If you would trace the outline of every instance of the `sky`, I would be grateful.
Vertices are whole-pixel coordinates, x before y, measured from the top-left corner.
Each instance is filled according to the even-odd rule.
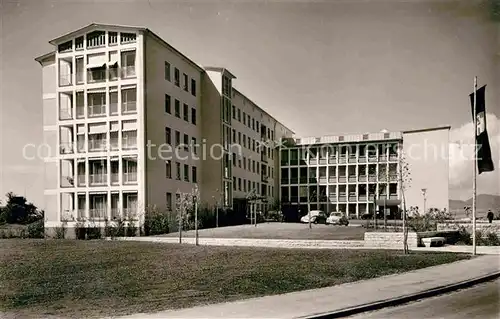
[[[427,1],[413,0],[249,1],[97,0],[0,0],[1,21],[0,66],[1,71],[0,146],[0,195],[10,191],[26,196],[37,205],[43,207],[43,166],[41,161],[30,161],[23,158],[22,149],[29,142],[40,146],[42,139],[41,66],[33,59],[52,50],[49,40],[94,22],[147,27],[200,65],[225,67],[237,76],[234,86],[301,136],[317,136],[340,133],[377,132],[383,129],[396,131],[445,125],[452,125],[450,154],[457,153],[462,145],[470,140],[471,118],[468,94],[473,91],[473,77],[478,75],[479,85],[487,84],[487,117],[496,171],[478,176],[478,193],[500,194],[499,152],[500,147],[500,28],[489,5],[474,0],[462,1],[443,0]],[[470,199],[472,169],[470,163],[459,159],[450,159],[450,198]]]

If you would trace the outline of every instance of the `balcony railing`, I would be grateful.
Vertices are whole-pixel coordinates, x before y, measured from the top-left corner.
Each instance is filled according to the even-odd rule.
[[[118,138],[110,138],[110,150],[114,151],[119,150],[119,142]]]
[[[330,163],[332,164],[337,162],[337,158],[334,156],[330,156],[329,159],[329,163]]]
[[[329,176],[329,183],[336,183],[337,181],[337,180],[336,176]]]
[[[349,160],[348,158],[349,163],[355,163],[356,161],[356,156],[349,156]]]
[[[348,178],[349,182],[356,182],[357,180],[356,175],[349,175]]]
[[[338,179],[339,183],[345,183],[346,181],[346,176],[339,176]]]
[[[76,74],[76,83],[79,84],[83,83],[84,81],[84,73],[82,72],[77,71]]]
[[[92,219],[105,219],[107,216],[107,210],[103,208],[91,208],[89,211],[89,217]]]
[[[327,177],[325,176],[320,176],[318,180],[320,182],[318,183],[326,184],[327,182]]]
[[[327,164],[327,159],[325,158],[320,158],[319,160],[319,164],[323,165]]]
[[[328,200],[333,203],[336,203],[337,201],[337,199],[336,194],[330,194]]]
[[[114,66],[110,66],[108,70],[109,80],[112,81],[117,80],[119,77],[119,71],[118,67]]]
[[[135,77],[136,75],[136,71],[135,66],[122,66],[121,68],[121,72],[122,78],[128,78]]]
[[[119,183],[119,174],[117,173],[111,173],[111,184],[114,185],[120,184]]]
[[[265,174],[261,174],[261,182],[266,183],[268,182],[268,178]]]
[[[137,149],[137,138],[135,137],[133,138],[130,137],[126,138],[122,138],[122,149],[126,150]]]
[[[85,218],[86,216],[86,210],[83,208],[79,208],[77,211],[77,218],[80,219]]]
[[[368,197],[368,201],[373,201],[375,199],[375,195],[373,194],[369,194]]]
[[[59,112],[59,119],[62,120],[69,120],[73,118],[72,112],[72,108],[70,107],[62,107]]]
[[[318,181],[317,177],[311,177],[308,179],[309,183],[317,183]]]
[[[106,150],[106,144],[107,144],[105,139],[98,140],[94,140],[90,139],[88,143],[89,152],[90,151],[102,151]]]
[[[300,177],[300,184],[306,184],[308,181],[307,177]]]
[[[137,172],[127,172],[123,173],[123,183],[136,183],[137,181]]]
[[[86,176],[82,174],[80,174],[77,176],[77,180],[78,186],[85,186],[86,184]]]
[[[106,185],[107,181],[107,175],[105,174],[90,174],[89,177],[90,185],[93,186]]]
[[[137,112],[137,106],[135,101],[131,101],[129,102],[123,102],[122,105],[122,113],[125,114],[131,114]]]
[[[59,78],[59,82],[60,86],[67,86],[72,84],[72,74],[60,74]]]
[[[338,201],[341,202],[346,202],[346,199],[347,201],[346,195],[340,195],[339,193]]]
[[[351,202],[355,202],[357,201],[357,197],[355,195],[351,195],[348,197],[348,201]]]
[[[118,104],[116,103],[110,103],[110,115],[118,115]]]
[[[387,161],[387,157],[386,155],[382,155],[378,157],[379,162],[383,162]]]
[[[398,157],[398,155],[396,154],[390,154],[389,157],[389,161],[397,161]]]
[[[396,174],[391,174],[390,172],[389,176],[389,180],[392,181],[397,181],[398,177],[398,175]]]
[[[90,37],[87,38],[87,48],[91,48],[95,47],[104,46],[105,44],[105,35],[104,33],[99,35],[94,35]]]
[[[379,175],[378,180],[381,181],[387,181],[387,177],[386,174],[383,173]]]
[[[318,163],[318,159],[316,158],[310,158],[309,160],[309,164],[313,165],[317,165]]]
[[[342,163],[346,163],[346,157],[345,155],[341,155],[339,158],[339,161],[337,162]]]
[[[93,83],[106,81],[106,69],[101,69],[103,68],[99,69],[91,69],[87,71],[87,80],[89,83]]]
[[[367,176],[365,175],[359,175],[358,177],[358,181],[363,182],[367,181]]]
[[[398,199],[398,195],[396,194],[390,194],[389,197],[389,199],[393,200],[397,200]]]
[[[368,157],[368,162],[375,162],[377,161],[377,157],[372,155]]]
[[[358,159],[358,162],[363,163],[364,163],[368,160],[367,159],[365,155],[360,155]]]
[[[261,160],[262,162],[266,162],[266,163],[268,162],[268,158],[266,154],[265,153],[261,153]]]
[[[76,118],[84,118],[85,116],[85,110],[83,105],[77,105],[76,108]]]
[[[358,200],[361,201],[365,201],[367,200],[367,196],[365,193],[364,195],[360,194],[358,197]]]
[[[72,154],[74,151],[73,143],[69,142],[67,143],[61,143],[60,148],[60,154]]]
[[[77,139],[77,152],[82,153],[86,152],[85,151],[85,141],[83,139],[79,139],[78,141]]]
[[[106,105],[89,105],[88,108],[88,117],[94,117],[105,116],[106,114]]]
[[[369,175],[368,177],[368,181],[371,182],[376,182],[377,178],[376,175]]]

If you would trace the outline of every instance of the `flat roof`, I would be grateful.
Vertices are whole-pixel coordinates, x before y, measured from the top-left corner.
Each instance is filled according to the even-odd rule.
[[[43,61],[52,56],[55,56],[55,51],[53,51],[48,53],[47,53],[43,55],[39,56],[35,58],[35,61],[39,62],[41,65]]]
[[[451,128],[451,126],[439,126],[441,127],[437,127],[418,129],[402,131],[403,134],[419,133],[423,132],[427,132],[441,130],[450,130]]]
[[[236,75],[235,77],[228,69],[221,67],[207,66],[202,67],[207,71],[212,71],[221,72],[222,74],[227,73],[232,79],[236,79]]]

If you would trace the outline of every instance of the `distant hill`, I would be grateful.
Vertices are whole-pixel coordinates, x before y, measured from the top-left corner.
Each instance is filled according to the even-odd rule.
[[[479,217],[487,216],[485,215],[490,208],[496,215],[500,210],[500,195],[478,194],[476,197],[476,209]],[[464,210],[464,206],[472,206],[472,198],[465,200],[467,201],[450,199],[449,202],[449,208],[451,213],[456,213],[456,217],[465,217]]]

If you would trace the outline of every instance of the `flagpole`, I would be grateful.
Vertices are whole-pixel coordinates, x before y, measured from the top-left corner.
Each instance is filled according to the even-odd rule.
[[[476,182],[477,150],[477,116],[476,112],[477,94],[477,76],[474,77],[473,114],[473,119],[474,141],[474,149],[473,172],[473,185],[472,208],[472,232],[473,250],[472,254],[476,256]]]

